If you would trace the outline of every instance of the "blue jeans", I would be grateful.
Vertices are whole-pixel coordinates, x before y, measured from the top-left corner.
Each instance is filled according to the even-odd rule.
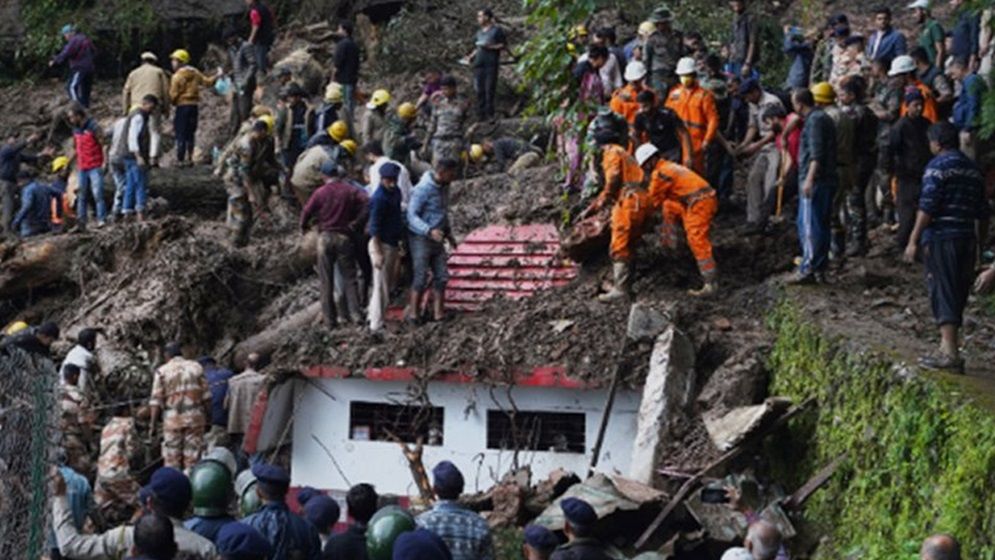
[[[122,213],[129,214],[136,211],[140,213],[144,212],[147,199],[146,171],[139,165],[137,159],[129,157],[124,159],[126,171],[126,185],[123,202]]]
[[[77,200],[77,219],[80,226],[85,226],[88,218],[87,211],[89,204],[89,199],[92,195],[95,201],[95,212],[97,221],[103,223],[106,217],[106,211],[103,193],[103,174],[102,169],[98,168],[85,171],[79,171],[78,176],[79,180]]]
[[[112,206],[111,213],[117,215],[121,213],[123,207],[124,195],[127,181],[125,164],[122,162],[112,162],[110,168],[115,187],[115,193]]]
[[[807,275],[824,271],[828,264],[831,236],[831,217],[836,186],[834,184],[816,183],[812,198],[800,195],[797,222],[798,234],[802,252],[802,261],[797,272],[801,275]]]
[[[444,291],[448,280],[447,257],[444,245],[424,236],[412,234],[409,239],[413,270],[412,290],[419,293],[424,292],[428,286],[428,272],[432,271],[432,288],[437,291]]]

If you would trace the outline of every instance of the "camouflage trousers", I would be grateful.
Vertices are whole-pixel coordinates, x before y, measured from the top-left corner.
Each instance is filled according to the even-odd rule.
[[[462,161],[462,154],[465,149],[465,141],[461,138],[457,137],[455,138],[437,138],[432,140],[432,163],[434,167],[441,159],[450,159],[458,161]]]
[[[107,523],[112,526],[127,522],[131,517],[138,505],[137,496],[140,488],[136,481],[129,475],[117,478],[105,478],[98,475],[94,491],[94,502]]]
[[[162,455],[164,466],[171,467],[187,472],[200,460],[205,445],[204,426],[200,425],[182,424],[178,422],[171,423],[168,418],[164,423],[163,430]]]
[[[230,231],[230,235],[233,245],[237,247],[242,247],[248,244],[253,220],[253,216],[252,207],[247,197],[243,191],[241,195],[234,195],[229,193],[226,223]]]
[[[64,434],[62,439],[63,447],[66,457],[66,465],[81,474],[88,477],[93,474],[93,462],[90,456],[88,448],[81,438],[75,435]]]

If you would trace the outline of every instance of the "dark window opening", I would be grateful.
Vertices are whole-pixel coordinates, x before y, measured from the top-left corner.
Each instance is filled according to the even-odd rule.
[[[350,424],[349,439],[359,441],[387,441],[409,443],[416,443],[420,440],[427,446],[443,446],[444,409],[440,407],[435,407],[367,402],[350,402]]]
[[[586,415],[582,413],[520,412],[514,413],[514,418],[506,411],[490,410],[487,416],[487,449],[544,451],[578,453],[586,453]]]

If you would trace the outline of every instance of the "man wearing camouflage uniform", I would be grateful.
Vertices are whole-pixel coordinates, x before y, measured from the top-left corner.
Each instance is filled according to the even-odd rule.
[[[646,38],[643,47],[643,62],[649,72],[651,89],[665,97],[670,90],[677,82],[675,71],[678,60],[682,57],[683,49],[683,40],[681,34],[672,28],[673,14],[668,7],[660,7],[653,11],[649,20],[656,25],[656,30]]]
[[[270,186],[278,184],[281,167],[276,157],[275,144],[273,134],[274,118],[269,115],[264,115],[256,120],[248,132],[244,133],[233,142],[222,156],[221,166],[217,172],[223,175],[229,197],[228,201],[227,224],[231,231],[233,244],[237,247],[242,247],[248,243],[254,216],[266,213],[268,206],[267,202]]]
[[[59,387],[60,400],[60,428],[62,435],[62,445],[66,455],[66,464],[75,471],[89,477],[92,473],[92,463],[87,442],[89,441],[95,419],[92,414],[90,406],[83,393],[78,386],[80,370],[76,365],[68,364],[63,370],[63,383]]]
[[[162,455],[165,466],[188,471],[198,462],[203,450],[208,408],[211,402],[211,395],[202,366],[196,362],[183,358],[179,343],[170,343],[166,349],[167,362],[155,374],[150,404],[152,410],[150,432],[154,433],[155,425],[161,410],[163,419]]]
[[[428,132],[426,147],[430,147],[433,167],[441,160],[450,159],[461,161],[465,149],[465,128],[467,117],[467,106],[465,100],[457,95],[457,81],[451,76],[446,76],[441,80],[442,96],[435,103]]]
[[[869,107],[878,120],[878,124],[876,141],[878,158],[871,184],[865,193],[865,203],[867,208],[878,208],[876,216],[886,223],[894,223],[894,202],[892,194],[891,175],[886,171],[889,167],[888,154],[892,127],[900,117],[903,100],[903,90],[898,78],[888,77],[889,64],[885,61],[875,61],[872,66],[874,80],[872,90],[873,97]],[[879,195],[881,199],[880,208],[877,202]]]
[[[138,437],[133,418],[129,416],[126,407],[121,407],[110,420],[101,432],[100,447],[94,496],[96,504],[107,523],[112,524],[127,522],[137,505],[138,484],[131,473],[131,461],[138,453]]]

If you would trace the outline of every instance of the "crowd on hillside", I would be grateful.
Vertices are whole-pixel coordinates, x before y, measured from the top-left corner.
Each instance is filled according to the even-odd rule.
[[[915,20],[915,35],[903,35],[887,7],[871,8],[874,29],[853,29],[846,14],[833,15],[820,30],[784,29],[783,51],[792,62],[784,84],[769,83],[758,26],[745,0],[730,0],[733,19],[727,43],[715,54],[703,37],[665,5],[653,10],[631,41],[618,42],[614,28],[575,27],[562,45],[572,55],[563,106],[579,109],[556,121],[556,154],[563,166],[564,189],[585,201],[574,227],[607,233],[615,283],[599,299],[607,304],[630,298],[637,242],[655,219],[662,220],[661,244],[675,249],[682,229],[703,281],[690,295],[705,298],[720,290],[710,233],[714,217],[745,198],[744,235],[784,235],[783,219],[794,212],[800,252],[793,284],[823,284],[832,270],[868,252],[873,225],[892,231],[891,254],[923,263],[941,347],[920,360],[922,367],[963,371],[958,335],[971,286],[984,293],[995,287],[995,266],[976,274],[987,242],[995,155],[981,128],[981,109],[989,84],[994,43],[990,9],[981,14],[953,0],[954,16],[945,26],[933,17],[929,0],[915,0],[901,16]],[[93,42],[71,24],[62,29],[67,45],[51,64],[69,64],[67,123],[73,128],[74,154],[59,155],[51,145],[32,153],[41,137],[9,137],[0,150],[4,232],[23,238],[86,227],[91,210],[99,228],[112,219],[145,219],[149,174],[161,164],[166,120],[172,115],[176,166],[200,163],[196,139],[201,94],[209,87],[231,98],[231,139],[212,161],[228,192],[227,222],[234,247],[249,244],[253,223],[267,218],[278,197],[299,207],[301,232],[317,228],[322,312],[326,327],[366,322],[373,337],[384,337],[386,309],[404,269],[411,275],[405,322],[445,321],[446,255],[457,244],[449,219],[449,188],[466,166],[484,165],[513,174],[542,161],[542,149],[518,138],[493,138],[471,145],[466,134],[474,113],[454,75],[427,72],[420,99],[397,103],[387,89],[360,92],[361,53],[350,21],[340,22],[329,81],[317,105],[291,70],[271,67],[268,54],[276,36],[276,19],[262,1],[247,0],[250,33],[225,32],[230,64],[207,76],[196,68],[187,50],[172,51],[168,73],[148,51],[123,86],[121,115],[106,132],[88,111],[97,55]],[[99,331],[83,329],[61,368],[62,468],[54,480],[52,556],[78,559],[191,557],[271,560],[331,558],[485,559],[493,557],[493,541],[484,519],[459,505],[463,475],[445,461],[433,469],[436,504],[415,518],[398,509],[379,510],[375,489],[360,483],[345,498],[350,528],[335,535],[341,504],[312,489],[297,494],[303,518],[287,509],[290,478],[285,469],[240,452],[252,403],[266,382],[259,355],[236,377],[209,359],[187,361],[178,345],[169,345],[143,416],[150,421],[165,464],[140,488],[131,466],[137,437],[131,411],[122,406],[100,430],[99,450],[87,442],[98,431],[87,394]],[[615,556],[593,530],[599,515],[582,500],[562,500],[563,535],[535,526],[526,527],[523,555],[530,560],[602,559]],[[478,121],[496,119],[498,71],[509,40],[491,10],[483,8],[470,55]],[[776,528],[758,520],[744,544],[724,557],[768,560],[784,553]],[[40,326],[12,325],[0,346],[47,354],[60,329],[48,322]],[[923,544],[923,560],[960,558],[955,539],[940,534]],[[84,532],[88,512],[135,522],[96,535]],[[236,507],[236,485],[246,471],[254,487]],[[105,172],[116,185],[109,211],[104,195]],[[67,185],[76,181],[76,207],[66,204]]]

